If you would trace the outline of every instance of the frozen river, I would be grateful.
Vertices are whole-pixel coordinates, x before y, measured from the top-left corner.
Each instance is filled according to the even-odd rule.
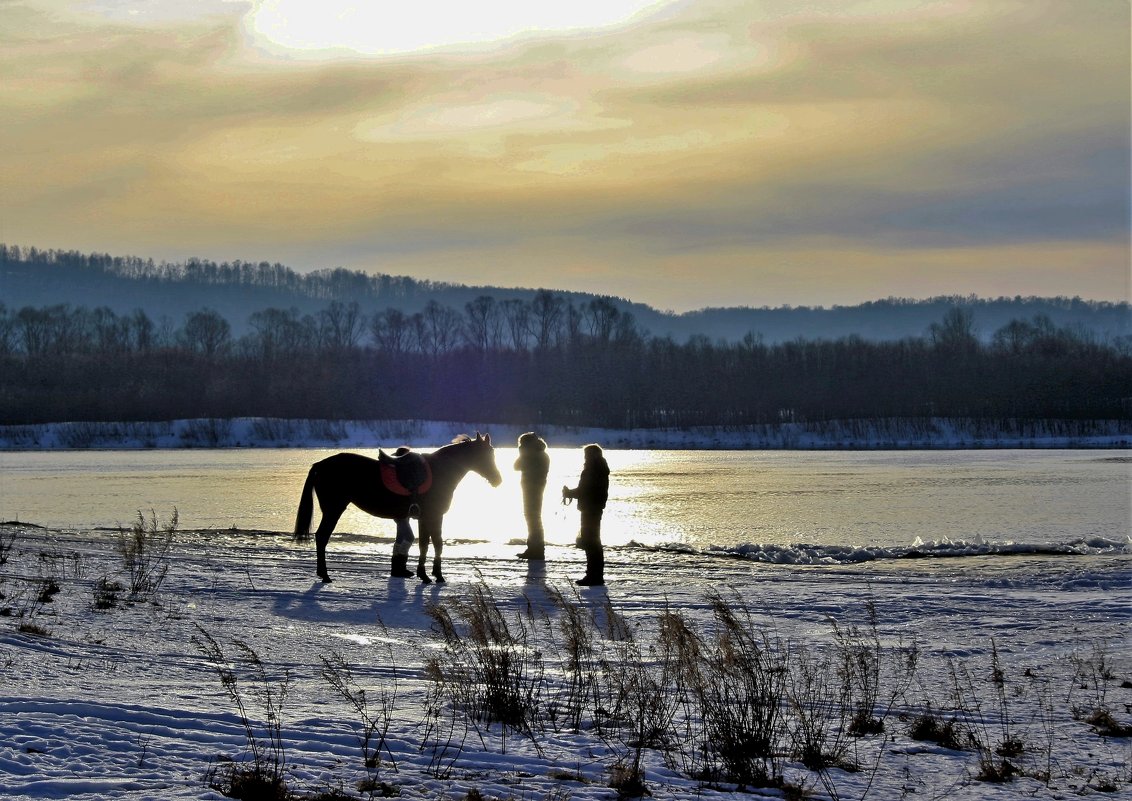
[[[1060,450],[801,452],[775,451],[608,450],[613,479],[602,536],[608,545],[670,546],[781,554],[805,544],[837,558],[855,549],[879,552],[944,541],[1014,543],[1040,547],[1097,539],[1126,543],[1129,533],[1132,458],[1122,451]],[[309,465],[334,451],[315,449],[180,450],[0,452],[0,518],[59,528],[89,529],[130,525],[139,510],[166,518],[176,507],[182,529],[292,530],[297,500]],[[497,490],[472,473],[461,483],[445,523],[445,539],[451,547],[508,557],[525,532],[514,448],[497,448],[497,462],[506,480]],[[558,503],[558,487],[575,484],[581,467],[580,449],[554,449],[544,514],[549,543],[568,546],[576,533],[577,511]],[[393,535],[393,524],[350,509],[337,529],[385,542]]]

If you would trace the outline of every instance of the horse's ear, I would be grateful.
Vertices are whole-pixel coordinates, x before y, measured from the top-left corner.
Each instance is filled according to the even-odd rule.
[[[482,440],[482,436],[479,431],[476,431],[475,437],[475,441],[478,442]]]
[[[490,435],[489,433],[486,433],[483,438],[485,443],[489,446],[491,444]]]

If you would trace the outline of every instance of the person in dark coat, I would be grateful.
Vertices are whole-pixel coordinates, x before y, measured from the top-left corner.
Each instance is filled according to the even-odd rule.
[[[545,543],[542,519],[542,511],[544,494],[550,462],[546,442],[531,431],[521,435],[518,440],[519,455],[513,468],[521,473],[521,484],[527,530],[526,549],[517,556],[521,559],[540,560],[545,559]]]
[[[589,444],[583,449],[584,464],[577,488],[562,487],[563,500],[576,499],[581,517],[580,533],[576,544],[586,553],[586,574],[575,583],[582,586],[598,586],[604,584],[604,554],[600,531],[603,512],[607,501],[610,471],[600,446],[596,444]]]

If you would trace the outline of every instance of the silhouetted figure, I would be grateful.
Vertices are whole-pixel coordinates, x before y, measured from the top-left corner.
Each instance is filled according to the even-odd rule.
[[[584,447],[584,464],[577,488],[562,487],[563,500],[577,499],[581,520],[580,533],[576,544],[586,553],[586,574],[575,583],[584,586],[604,585],[604,553],[601,538],[601,520],[608,496],[609,475],[610,471],[600,446],[595,443]]]
[[[546,442],[531,431],[521,435],[518,440],[519,455],[513,468],[521,473],[521,484],[527,532],[526,549],[517,556],[521,559],[540,560],[545,559],[545,544],[542,514],[544,494],[550,462]]]

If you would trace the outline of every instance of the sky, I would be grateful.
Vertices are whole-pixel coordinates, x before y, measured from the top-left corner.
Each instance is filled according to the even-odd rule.
[[[609,294],[677,312],[711,306],[836,305],[888,297],[1064,295],[1111,301],[1130,298],[1130,4],[1125,0],[717,0],[548,3],[342,0],[0,0],[0,242],[175,260],[190,258],[281,262],[299,271],[336,267],[476,285],[535,287]]]

